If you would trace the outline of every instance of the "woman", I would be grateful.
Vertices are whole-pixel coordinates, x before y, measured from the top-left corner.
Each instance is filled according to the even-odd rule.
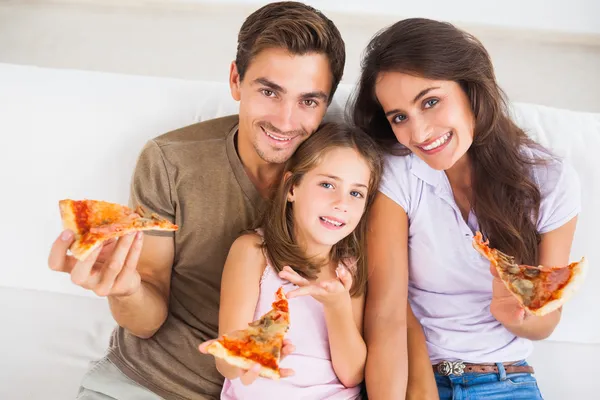
[[[481,231],[493,247],[514,256],[522,264],[563,265],[568,263],[580,205],[579,181],[573,168],[530,139],[509,117],[503,94],[495,79],[493,67],[487,51],[477,39],[449,24],[425,19],[406,19],[377,34],[368,45],[352,110],[354,122],[380,143],[388,152],[382,183],[370,215],[369,259],[370,271],[365,320],[365,333],[369,354],[366,370],[368,398],[403,396],[406,383],[407,325],[410,362],[409,397],[436,396],[443,398],[542,399],[531,367],[525,361],[532,351],[532,340],[540,340],[550,335],[560,320],[560,309],[541,318],[527,315],[491,270],[489,264],[472,246],[473,233]],[[407,296],[410,303],[408,312],[398,304],[406,304]]]

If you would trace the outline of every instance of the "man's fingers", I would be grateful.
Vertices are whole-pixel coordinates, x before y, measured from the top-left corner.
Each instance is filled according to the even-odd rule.
[[[113,288],[117,289],[117,287],[122,288],[127,288],[131,287],[133,283],[131,280],[137,270],[137,266],[140,256],[143,243],[143,235],[141,231],[136,233],[125,262],[121,271],[115,279],[113,286]]]
[[[71,281],[75,284],[81,286],[85,285],[88,281],[90,277],[92,268],[93,267],[100,252],[102,248],[98,247],[84,259],[86,260],[77,262],[74,266],[71,272]]]
[[[240,381],[245,385],[249,385],[251,384],[258,378],[260,369],[260,364],[254,364],[252,368],[240,376]]]
[[[123,268],[126,259],[135,237],[135,233],[130,233],[120,238],[117,243],[113,254],[103,267],[102,272],[102,277],[98,286],[93,291],[99,296],[104,296],[108,295],[115,282],[115,280]]]
[[[70,273],[77,261],[77,260],[72,257],[67,255],[67,252],[74,240],[74,236],[73,232],[69,230],[64,230],[61,234],[53,243],[51,249],[48,259],[48,264],[49,268],[55,271]]]

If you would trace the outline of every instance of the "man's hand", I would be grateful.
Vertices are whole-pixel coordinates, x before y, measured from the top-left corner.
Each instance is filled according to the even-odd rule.
[[[128,296],[139,290],[141,286],[141,278],[137,270],[137,264],[141,253],[143,238],[142,232],[132,233],[121,237],[117,240],[113,239],[107,241],[93,252],[85,260],[81,261],[66,253],[74,240],[74,233],[66,229],[54,242],[49,255],[48,262],[50,269],[70,274],[72,282],[79,286],[92,291],[99,296]]]
[[[285,279],[300,287],[285,294],[289,299],[301,296],[309,295],[321,303],[326,307],[330,307],[334,308],[338,305],[351,300],[349,292],[353,282],[352,276],[346,268],[341,266],[336,269],[336,274],[339,278],[318,282],[312,282],[301,276],[291,268],[286,265],[279,274],[280,278]]]
[[[508,328],[515,328],[520,326],[523,324],[526,315],[525,310],[518,301],[516,297],[508,290],[500,278],[494,265],[490,264],[490,270],[493,276],[494,276],[492,290],[492,298],[490,310],[495,319]]]
[[[231,366],[231,370],[233,371],[234,377],[229,379],[234,379],[239,378],[242,383],[247,386],[253,383],[259,376],[260,364],[256,363],[251,369],[245,370],[237,367]],[[284,339],[280,361],[284,359],[288,355],[295,351],[295,348],[288,339]],[[204,354],[209,354],[207,351],[208,346],[215,341],[214,338],[213,340],[209,340],[199,345],[199,351]],[[291,376],[295,373],[292,369],[280,368],[280,375],[282,378]]]

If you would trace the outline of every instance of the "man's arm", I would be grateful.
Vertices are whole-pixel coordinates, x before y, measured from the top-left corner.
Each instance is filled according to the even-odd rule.
[[[367,238],[369,272],[364,325],[366,342],[368,351],[365,375],[368,397],[373,400],[388,399],[405,399],[408,376],[407,331],[408,251],[408,218],[404,210],[385,195],[378,193],[369,215],[369,230]]]
[[[137,271],[140,277],[141,283],[138,290],[131,294],[121,295],[109,295],[108,299],[112,314],[118,324],[140,338],[149,338],[155,334],[167,318],[170,290],[170,283],[174,257],[174,241],[172,237],[166,237],[146,235],[137,266]],[[125,275],[129,273],[124,265],[121,273]],[[129,268],[136,268],[132,264]]]
[[[145,235],[141,233],[123,236],[119,240],[106,243],[83,261],[79,261],[66,253],[73,240],[73,235],[67,231],[53,243],[48,262],[51,269],[70,274],[72,282],[101,296],[108,298],[111,311],[117,323],[138,337],[149,338],[161,327],[167,316],[170,281],[174,252],[173,238]]]

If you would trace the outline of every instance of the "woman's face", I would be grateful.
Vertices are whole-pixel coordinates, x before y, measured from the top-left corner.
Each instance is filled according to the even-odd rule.
[[[473,141],[475,121],[469,100],[461,87],[455,81],[439,81],[399,72],[385,72],[379,74],[375,89],[376,96],[389,122],[398,141],[422,159],[435,170],[448,170],[465,155]]]

